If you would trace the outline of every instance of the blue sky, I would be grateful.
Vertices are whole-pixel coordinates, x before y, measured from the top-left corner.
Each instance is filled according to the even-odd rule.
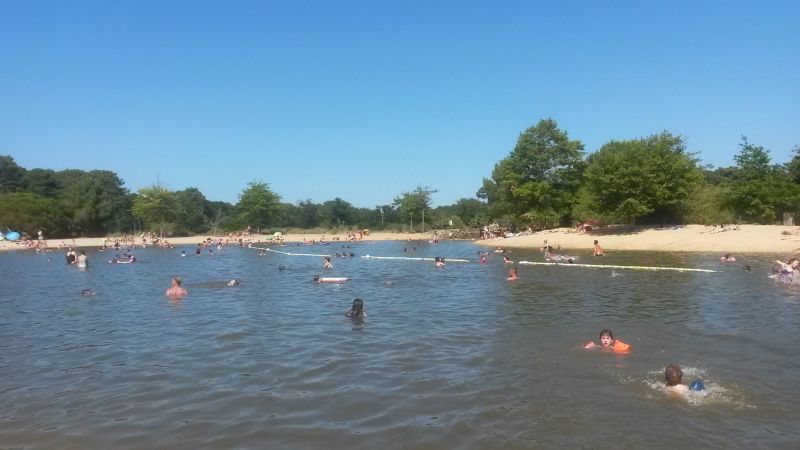
[[[307,199],[320,202],[339,197],[364,208],[389,203],[399,194],[425,184],[438,189],[434,204],[447,204],[474,194],[497,162],[511,151],[520,132],[549,116],[591,153],[610,140],[642,137],[665,130],[683,135],[705,164],[731,166],[742,135],[771,150],[774,163],[787,162],[800,134],[800,1],[574,1],[570,2],[414,1],[122,1],[0,1],[0,154],[10,154],[25,168],[115,170],[133,191],[159,181],[171,189],[198,187],[209,199],[235,202],[249,180],[265,180],[287,203]]]

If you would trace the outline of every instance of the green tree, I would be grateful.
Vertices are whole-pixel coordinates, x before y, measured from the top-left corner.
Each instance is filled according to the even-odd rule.
[[[434,211],[439,218],[437,223],[437,227],[444,227],[449,226],[449,221],[453,219],[453,227],[460,228],[465,226],[470,227],[479,227],[487,223],[488,219],[488,208],[486,203],[477,199],[469,198],[461,198],[455,204],[437,207]]]
[[[174,193],[176,205],[176,233],[189,235],[201,233],[208,229],[207,224],[208,221],[205,215],[205,206],[207,201],[205,197],[199,189],[192,187]]]
[[[320,206],[312,202],[311,199],[307,199],[298,203],[299,212],[298,223],[294,226],[299,226],[305,228],[313,228],[319,226],[321,221],[321,215]]]
[[[323,203],[320,209],[320,213],[324,221],[331,227],[337,227],[347,225],[352,225],[356,210],[351,204],[337,197],[333,200],[327,201]]]
[[[256,230],[260,232],[261,228],[276,221],[281,208],[280,197],[270,189],[268,184],[261,181],[251,181],[239,197],[239,201],[236,207],[242,221],[248,226],[253,226]]]
[[[490,214],[495,218],[506,215],[533,222],[538,227],[554,226],[569,221],[576,194],[580,186],[583,163],[583,144],[579,141],[569,140],[567,133],[559,129],[556,120],[544,119],[521,134],[514,149],[494,167],[491,179],[484,179],[482,188],[478,191],[478,197],[487,200]]]
[[[105,234],[119,224],[119,214],[128,204],[127,200],[128,192],[124,187],[124,183],[113,171],[95,170],[87,172],[80,170],[66,170],[58,172],[54,175],[58,185],[57,197],[68,219],[70,232],[74,235],[88,235],[93,236]]]
[[[691,200],[702,179],[702,175],[693,156],[686,153],[683,139],[666,132],[643,139],[624,141],[613,141],[606,144],[597,152],[589,157],[585,177],[589,201],[594,202],[598,212],[616,220],[633,223],[642,217],[655,222],[680,221],[689,208]]]
[[[46,197],[53,197],[57,196],[59,186],[54,170],[36,169],[27,170],[22,179],[21,183],[24,191],[40,195]]]
[[[166,221],[174,219],[177,215],[179,210],[173,193],[165,188],[158,186],[154,186],[147,188],[143,188],[138,191],[138,195],[134,198],[132,208],[133,216],[150,223],[157,223],[160,227],[160,235],[164,237],[164,226]]]
[[[0,193],[8,193],[15,192],[22,187],[22,181],[26,170],[20,166],[15,162],[13,157],[9,155],[4,155],[0,157]]]
[[[800,184],[800,145],[796,145],[792,151],[795,155],[787,165],[787,169],[792,180],[796,183]]]
[[[3,225],[15,231],[24,232],[31,236],[36,236],[39,230],[44,232],[45,236],[54,237],[65,237],[67,228],[64,217],[61,211],[57,200],[30,193],[9,193],[0,195],[0,215],[3,221]]]
[[[432,194],[439,191],[426,186],[424,187],[418,187],[412,192],[405,192],[394,199],[394,204],[401,218],[410,220],[410,230],[414,231],[413,222],[415,218],[419,219],[422,223],[422,229],[424,232],[424,218],[425,214],[430,208]]]
[[[747,221],[752,221],[760,223],[774,223],[783,212],[796,212],[800,203],[800,188],[792,179],[789,171],[786,166],[772,165],[769,151],[760,146],[753,145],[743,136],[740,145],[740,152],[735,157],[737,167],[733,177],[733,182],[728,193],[729,202],[737,216]]]

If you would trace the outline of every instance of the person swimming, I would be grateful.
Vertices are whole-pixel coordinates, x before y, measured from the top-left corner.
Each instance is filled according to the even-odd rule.
[[[82,296],[93,296],[97,294],[95,292],[90,290],[91,289],[84,289],[81,293]]]
[[[346,312],[345,315],[347,318],[354,319],[363,319],[367,316],[363,309],[363,300],[356,298],[353,302],[351,309]]]
[[[630,345],[627,344],[619,340],[614,339],[612,331],[608,329],[603,329],[600,333],[599,338],[600,342],[599,346],[592,341],[586,343],[583,348],[586,349],[590,349],[599,348],[612,350],[616,352],[626,352],[630,350]]]
[[[513,264],[513,263],[507,255],[504,255],[503,258],[504,264]]]
[[[443,257],[437,257],[439,256],[435,257],[435,266],[438,267],[445,267],[445,261]]]
[[[518,278],[518,271],[517,267],[513,267],[509,269],[507,279],[509,281],[517,280]]]
[[[593,251],[593,256],[604,256],[604,252],[603,248],[599,245],[599,241],[598,240],[594,240],[593,242],[594,246]]]
[[[172,299],[179,299],[187,295],[189,293],[185,289],[181,287],[182,281],[180,277],[176,276],[172,278],[172,283],[170,288],[166,290],[165,295]]]
[[[230,287],[235,287],[239,285],[239,282],[235,279],[231,279],[231,280],[227,282],[227,286]]]
[[[734,257],[730,254],[726,254],[720,258],[720,261],[724,263],[731,263],[736,262],[736,258]]]
[[[689,390],[688,386],[682,384],[683,373],[679,365],[671,364],[665,368],[665,390],[669,393],[674,393],[685,397]]]
[[[325,258],[324,256],[323,269],[330,269],[333,267],[331,261],[330,257],[326,256]]]

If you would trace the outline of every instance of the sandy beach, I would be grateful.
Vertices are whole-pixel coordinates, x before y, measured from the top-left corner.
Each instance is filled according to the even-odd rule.
[[[541,248],[545,240],[555,248],[559,247],[569,250],[587,250],[593,248],[593,241],[597,239],[606,252],[634,250],[649,251],[674,251],[732,253],[762,253],[791,254],[800,251],[800,227],[764,225],[742,225],[719,227],[699,225],[689,225],[669,228],[636,228],[632,230],[620,227],[601,228],[588,233],[582,233],[570,228],[561,228],[538,232],[527,235],[475,241],[481,245],[509,248]],[[374,232],[363,237],[362,241],[413,240],[428,240],[434,237],[432,233],[408,233]],[[102,247],[103,237],[96,238],[48,239],[49,248],[57,248],[63,244],[81,247]],[[199,236],[167,238],[172,245],[196,244],[210,237],[216,239],[212,234]],[[323,239],[323,234],[284,234],[284,242],[291,243]],[[245,244],[251,243],[255,244],[268,242],[270,235],[252,235],[241,238]],[[26,248],[16,242],[0,242],[0,250],[21,250]],[[328,242],[347,241],[347,234],[324,234],[324,240]],[[220,236],[233,242],[239,238]],[[440,237],[446,238],[447,232],[440,232]]]
[[[432,239],[434,233],[407,233],[373,232],[368,235],[364,235],[360,242],[368,241],[411,240],[419,241]],[[289,243],[319,241],[324,238],[324,242],[348,242],[346,233],[332,234],[325,234],[313,233],[311,234],[287,234],[283,235],[284,242]],[[56,249],[60,246],[91,247],[103,247],[104,237],[83,237],[72,239],[47,239],[48,248]],[[215,240],[219,238],[226,239],[233,243],[237,242],[240,237],[220,236],[209,234],[185,237],[171,237],[166,240],[173,245],[184,245],[191,244],[195,245],[209,238]],[[244,244],[251,244],[266,243],[274,236],[253,234],[241,237]],[[0,251],[7,250],[26,250],[25,246],[18,242],[0,241]],[[136,243],[141,242],[140,238],[136,237]],[[148,237],[148,245],[152,242]]]
[[[731,253],[763,253],[792,254],[800,249],[800,227],[769,225],[729,225],[724,227],[699,225],[689,225],[669,228],[647,228],[641,227],[631,230],[620,227],[600,228],[588,233],[582,233],[570,228],[563,228],[538,232],[528,235],[476,241],[483,245],[513,248],[542,248],[545,239],[555,248],[559,246],[563,249],[574,250],[589,250],[593,248],[593,241],[597,239],[606,252],[630,250],[653,251],[714,252],[722,254]]]

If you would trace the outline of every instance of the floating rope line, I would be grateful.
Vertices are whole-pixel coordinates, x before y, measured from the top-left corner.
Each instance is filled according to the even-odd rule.
[[[376,256],[366,255],[361,258],[368,259],[391,260],[399,260],[422,261],[435,261],[435,258],[429,258],[417,257],[419,258],[411,257],[400,257],[380,256]],[[467,263],[471,261],[464,259],[451,259],[444,257],[445,262],[463,262]]]
[[[520,261],[518,264],[525,265],[559,266],[564,267],[583,267],[590,268],[613,269],[649,270],[654,271],[667,271],[690,272],[695,272],[716,273],[716,270],[691,268],[667,267],[630,266],[620,265],[609,265],[570,263],[538,262]]]
[[[282,254],[290,256],[302,256],[325,257],[329,257],[332,255],[324,254],[319,254],[299,253],[295,253],[273,250],[269,248],[255,247],[254,246],[249,248],[261,250]]]

